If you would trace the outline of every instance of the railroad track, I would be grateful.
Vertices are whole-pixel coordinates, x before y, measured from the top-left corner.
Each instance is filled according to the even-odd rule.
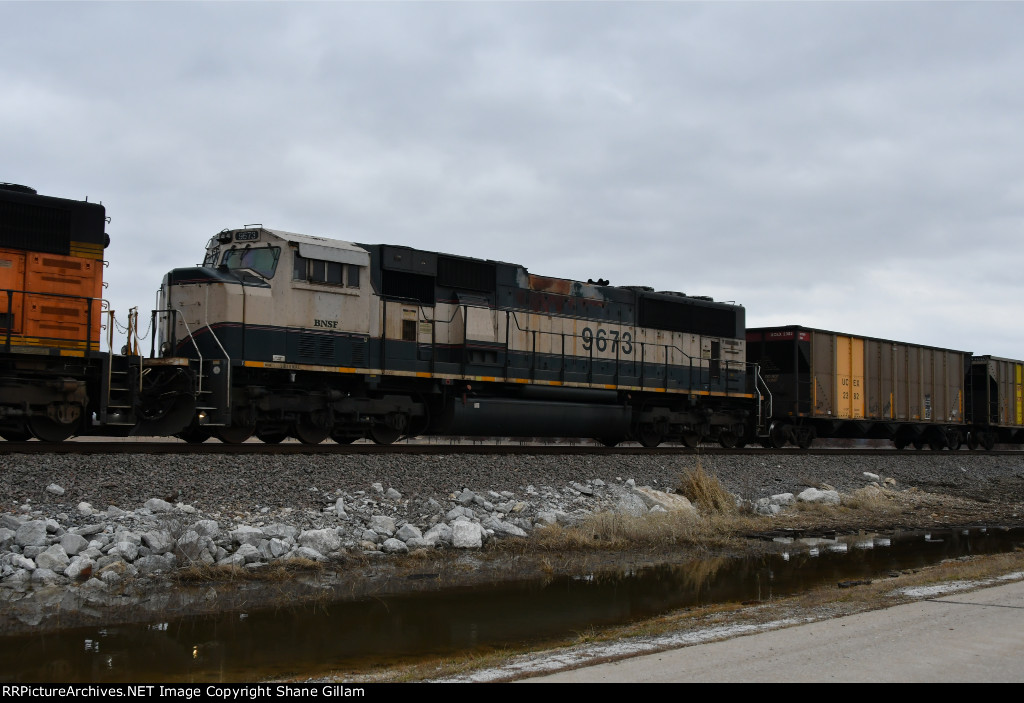
[[[398,443],[390,445],[325,443],[314,445],[291,442],[268,444],[257,441],[234,444],[211,441],[200,444],[168,441],[146,442],[123,440],[105,441],[83,440],[58,443],[0,441],[0,456],[16,454],[163,454],[282,455],[321,454],[352,455],[356,454],[475,455],[673,455],[742,455],[781,456],[785,455],[926,457],[949,454],[948,451],[857,448],[766,449],[758,447],[727,449],[712,445],[695,448],[671,445],[654,448],[627,445],[611,448],[586,444],[574,444],[443,443]],[[955,453],[961,457],[1002,455],[1021,456],[1024,450],[973,451],[962,449]]]

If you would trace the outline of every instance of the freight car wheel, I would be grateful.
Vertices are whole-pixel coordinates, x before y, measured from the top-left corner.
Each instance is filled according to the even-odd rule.
[[[921,450],[925,447],[925,442],[921,439],[915,439],[911,441],[913,446],[916,450]]]
[[[28,423],[29,428],[34,436],[41,441],[46,442],[61,442],[73,435],[75,430],[75,424],[67,424],[59,423],[47,417],[36,416],[29,418]]]
[[[768,448],[780,449],[786,446],[788,439],[788,430],[787,426],[780,424],[773,424],[770,430],[767,438],[768,442]]]
[[[996,438],[994,434],[989,432],[979,433],[979,441],[982,447],[987,451],[991,451],[994,447],[996,443]]]
[[[31,432],[27,430],[19,430],[11,429],[0,432],[0,438],[10,442],[22,442],[31,440],[33,436]]]
[[[623,440],[619,438],[606,437],[602,438],[597,438],[597,442],[605,447],[612,448],[618,445]]]
[[[968,434],[967,445],[969,450],[977,450],[980,445],[976,435],[977,434],[972,432]]]

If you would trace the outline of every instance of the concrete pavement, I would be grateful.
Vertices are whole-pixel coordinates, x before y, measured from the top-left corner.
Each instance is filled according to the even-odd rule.
[[[632,658],[524,680],[528,682],[884,682],[1024,682],[1024,582],[1018,581],[970,592],[954,594],[880,610]]]

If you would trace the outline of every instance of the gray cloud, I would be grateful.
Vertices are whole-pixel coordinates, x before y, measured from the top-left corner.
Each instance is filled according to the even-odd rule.
[[[1023,51],[1016,36],[1024,11],[1018,3],[3,3],[0,7],[0,151],[4,180],[26,183],[45,193],[104,201],[110,214],[109,293],[114,308],[148,307],[166,269],[199,262],[207,237],[223,228],[251,223],[363,242],[389,242],[522,263],[537,273],[706,294],[746,304],[750,324],[801,324],[1014,357],[1024,356],[1024,331],[1015,330],[1023,255],[1018,239],[1024,195],[1020,127],[1024,98],[1016,86]]]

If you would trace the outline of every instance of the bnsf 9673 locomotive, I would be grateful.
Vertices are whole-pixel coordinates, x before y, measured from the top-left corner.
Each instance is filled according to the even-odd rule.
[[[214,434],[225,442],[240,442],[254,435],[269,443],[291,436],[312,444],[329,437],[344,443],[366,436],[385,445],[404,435],[420,434],[593,437],[610,446],[630,438],[650,447],[671,439],[693,446],[709,438],[733,447],[754,438],[758,421],[757,392],[745,358],[744,311],[740,306],[639,287],[618,287],[531,275],[523,266],[392,246],[355,244],[257,227],[222,231],[208,243],[204,266],[170,271],[161,288],[158,326],[161,355],[192,358],[199,369],[197,417],[181,436],[198,442]]]

